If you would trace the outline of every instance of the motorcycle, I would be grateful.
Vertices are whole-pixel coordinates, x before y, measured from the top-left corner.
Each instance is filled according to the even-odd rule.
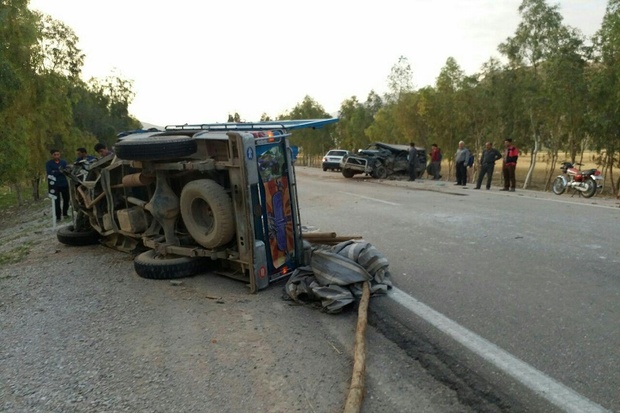
[[[555,178],[552,187],[552,191],[557,195],[563,194],[568,188],[578,192],[583,196],[587,198],[593,197],[597,190],[603,188],[603,178],[601,175],[600,171],[594,168],[585,170],[580,170],[574,166],[581,166],[583,165],[578,163],[574,164],[570,162],[562,162],[561,170],[564,175],[560,175]]]

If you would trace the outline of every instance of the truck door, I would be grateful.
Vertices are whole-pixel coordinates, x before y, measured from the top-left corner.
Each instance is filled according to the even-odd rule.
[[[297,255],[299,238],[295,233],[297,215],[294,210],[296,203],[293,192],[290,165],[290,157],[287,152],[285,135],[266,138],[257,138],[256,143],[256,153],[259,176],[259,197],[262,210],[260,226],[266,246],[268,270],[270,281],[296,268],[299,259]]]

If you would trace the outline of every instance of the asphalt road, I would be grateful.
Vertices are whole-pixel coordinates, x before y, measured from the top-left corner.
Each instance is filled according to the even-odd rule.
[[[349,235],[361,235],[388,257],[395,286],[405,294],[424,304],[517,360],[508,363],[508,370],[519,362],[542,375],[529,386],[504,369],[484,359],[485,347],[477,354],[466,348],[432,323],[391,300],[374,300],[371,304],[375,314],[386,314],[377,324],[386,325],[384,333],[416,357],[427,345],[448,368],[428,363],[447,382],[470,388],[480,396],[514,411],[580,411],[586,408],[572,408],[564,395],[549,387],[546,379],[574,394],[595,411],[620,411],[620,210],[616,201],[595,198],[590,200],[525,191],[511,193],[460,188],[444,182],[401,182],[343,178],[341,174],[299,167],[297,172],[302,224]],[[565,402],[549,403],[550,395]]]

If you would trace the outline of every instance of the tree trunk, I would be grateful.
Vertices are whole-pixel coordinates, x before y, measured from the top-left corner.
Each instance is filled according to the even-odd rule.
[[[559,149],[555,148],[552,150],[551,157],[551,164],[548,177],[546,181],[545,187],[544,190],[547,191],[549,190],[552,180],[553,182],[555,168],[557,164],[558,154],[558,150]]]
[[[536,158],[540,144],[540,137],[537,132],[534,120],[534,117],[530,109],[530,118],[532,131],[534,139],[534,146],[531,155],[531,163],[529,168],[525,179],[523,185],[523,189],[527,189],[527,188],[531,181],[532,176],[536,163]]]
[[[532,177],[536,164],[536,158],[539,148],[539,141],[540,139],[538,135],[534,135],[534,146],[532,150],[531,157],[531,163],[529,168],[525,179],[523,185],[523,189],[527,189],[528,186],[531,182]]]
[[[608,169],[609,174],[609,178],[611,186],[611,190],[613,195],[618,196],[619,192],[620,181],[619,179],[616,185],[614,182],[613,167],[614,155],[612,151],[611,155],[608,151],[607,156],[607,161],[606,161]]]
[[[40,199],[40,195],[39,191],[41,178],[39,177],[41,176],[36,176],[38,177],[34,177],[31,181],[32,185],[32,197],[34,201],[39,201]]]
[[[23,206],[23,200],[19,183],[13,183],[12,185],[14,190],[15,190],[18,208]]]

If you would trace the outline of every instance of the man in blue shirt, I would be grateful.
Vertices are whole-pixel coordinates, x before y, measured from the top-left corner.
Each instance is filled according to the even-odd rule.
[[[67,167],[67,162],[61,159],[61,152],[57,149],[51,149],[50,152],[52,158],[46,162],[46,170],[48,181],[49,193],[55,197],[55,212],[57,221],[61,220],[63,216],[68,218],[69,198],[69,190],[67,178],[61,171]],[[61,196],[62,198],[62,210],[61,207]]]

